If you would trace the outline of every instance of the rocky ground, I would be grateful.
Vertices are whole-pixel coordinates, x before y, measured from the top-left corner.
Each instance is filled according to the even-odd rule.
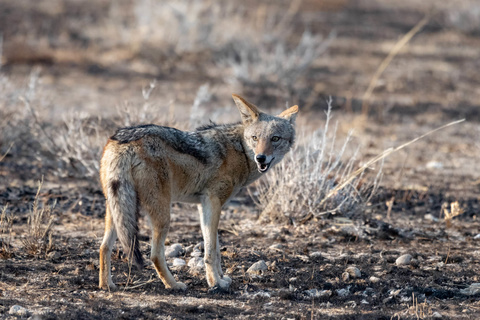
[[[225,48],[192,52],[151,54],[156,52],[148,40],[133,49],[115,42],[133,36],[127,33],[120,35],[114,30],[133,27],[127,12],[136,12],[126,0],[117,6],[104,1],[82,5],[74,1],[36,2],[8,1],[0,3],[0,26],[4,36],[1,90],[0,163],[0,208],[4,208],[0,227],[0,319],[66,319],[478,319],[480,315],[480,224],[479,220],[480,162],[479,47],[475,1],[454,1],[446,3],[406,1],[394,5],[387,1],[327,1],[323,4],[304,0],[298,9],[280,1],[276,10],[293,13],[288,20],[300,35],[306,25],[315,34],[327,35],[334,30],[329,47],[309,67],[293,86],[278,81],[276,90],[269,84],[228,82],[234,72],[216,60]],[[256,187],[239,195],[223,212],[220,225],[223,266],[233,281],[229,292],[208,291],[203,269],[201,233],[195,206],[174,203],[168,241],[170,267],[176,278],[189,286],[186,292],[166,291],[149,263],[143,270],[132,269],[119,247],[112,256],[113,277],[120,290],[113,292],[98,289],[98,251],[103,233],[104,202],[95,170],[103,143],[119,124],[146,122],[168,123],[187,129],[193,112],[198,122],[239,120],[229,95],[239,91],[268,110],[280,110],[286,100],[301,105],[297,128],[307,133],[325,126],[326,97],[333,96],[332,126],[336,123],[339,142],[354,129],[346,156],[358,150],[355,163],[358,167],[388,148],[395,147],[453,120],[467,118],[464,122],[429,135],[385,159],[382,180],[371,199],[362,204],[362,210],[352,215],[342,215],[334,211],[303,220],[259,221],[261,209],[250,196]],[[432,9],[435,4],[435,13],[426,25],[396,57],[379,80],[372,97],[368,115],[362,112],[362,97],[375,70],[394,44]],[[208,104],[194,110],[192,106],[200,86],[209,82],[212,95]],[[149,227],[141,218],[141,250],[146,258],[149,253]],[[249,11],[263,17],[269,2],[261,1]],[[155,78],[157,83],[149,99],[140,93]],[[71,149],[66,148],[61,137],[66,136]],[[86,144],[76,143],[88,136]]]

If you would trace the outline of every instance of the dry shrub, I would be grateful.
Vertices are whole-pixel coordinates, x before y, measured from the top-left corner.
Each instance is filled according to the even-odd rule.
[[[22,240],[24,248],[28,254],[36,256],[41,255],[43,256],[53,249],[52,232],[51,228],[53,224],[54,218],[52,214],[56,204],[56,202],[49,206],[44,203],[40,203],[40,192],[43,184],[43,180],[39,182],[39,183],[36,195],[28,217],[28,225],[30,229],[26,237]]]
[[[449,205],[447,202],[443,203],[441,208],[441,212],[444,216],[444,220],[446,224],[446,227],[449,228],[452,226],[452,220],[453,218],[462,214],[465,212],[463,208],[460,205],[458,201],[456,201],[450,203],[450,210],[449,207],[448,209]]]
[[[364,173],[360,174],[344,187],[332,194],[337,186],[351,176],[356,162],[356,151],[348,160],[344,161],[346,151],[350,138],[350,134],[338,149],[335,138],[336,129],[330,134],[331,108],[331,101],[329,101],[324,130],[318,130],[304,139],[303,143],[295,147],[291,152],[286,155],[284,160],[273,168],[270,173],[257,183],[254,197],[262,209],[260,217],[270,220],[290,221],[294,223],[329,213],[350,216],[362,211],[365,205],[376,190],[381,174],[381,165],[373,179],[367,179]]]
[[[8,259],[13,257],[13,249],[11,245],[12,233],[13,218],[11,215],[7,215],[7,205],[5,205],[2,211],[0,218],[0,258],[4,259]]]

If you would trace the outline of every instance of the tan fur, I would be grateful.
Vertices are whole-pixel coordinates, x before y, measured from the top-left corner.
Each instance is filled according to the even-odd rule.
[[[99,287],[104,288],[116,288],[110,276],[111,264],[110,258],[114,242],[118,237],[125,251],[141,266],[142,258],[137,241],[137,214],[140,208],[149,216],[152,226],[151,260],[161,280],[167,288],[186,289],[184,284],[175,280],[168,269],[164,255],[164,244],[170,224],[170,210],[171,202],[176,201],[199,203],[200,222],[205,244],[205,260],[206,278],[209,286],[226,290],[232,281],[222,273],[219,241],[217,232],[222,206],[242,188],[258,178],[272,166],[280,161],[292,146],[295,132],[293,126],[298,107],[292,107],[276,117],[263,113],[255,106],[238,95],[232,95],[242,117],[242,123],[222,126],[215,125],[199,129],[194,132],[183,132],[172,128],[150,125],[119,129],[106,144],[101,161],[100,177],[106,200],[105,233],[100,250],[100,272]],[[258,163],[259,156],[264,158],[265,162]],[[273,137],[281,137],[278,141],[272,142]]]

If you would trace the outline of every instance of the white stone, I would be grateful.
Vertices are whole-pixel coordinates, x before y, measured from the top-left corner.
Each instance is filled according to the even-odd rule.
[[[268,267],[264,260],[260,260],[252,265],[247,271],[247,273],[252,274],[260,274],[267,270],[268,268]]]
[[[411,264],[410,263],[412,259],[412,256],[409,254],[405,254],[403,255],[402,255],[396,259],[395,264],[398,266]]]
[[[348,273],[350,277],[355,278],[361,278],[362,275],[360,270],[356,267],[355,266],[351,266],[347,268],[346,268],[345,272]]]
[[[170,245],[167,249],[165,253],[165,257],[168,258],[174,258],[180,256],[183,251],[183,247],[181,244],[177,243]]]
[[[373,276],[372,276],[369,278],[370,282],[375,283],[379,282],[380,280],[380,278]]]
[[[350,293],[349,288],[345,288],[347,289],[337,289],[336,291],[338,296],[343,297],[345,297],[349,295]]]
[[[460,290],[461,293],[465,295],[475,295],[479,293],[480,293],[480,283],[472,283],[470,286],[464,289]]]
[[[283,245],[281,244],[274,244],[270,246],[269,245],[269,249],[273,251],[282,251],[283,249]]]
[[[185,260],[179,258],[175,258],[173,261],[172,266],[176,267],[181,266],[187,265],[186,264]]]
[[[201,251],[197,250],[193,250],[191,254],[189,254],[193,257],[202,257],[203,255],[203,253]]]
[[[443,167],[443,163],[436,161],[430,161],[426,164],[426,168],[431,169],[442,169]]]
[[[188,267],[193,268],[200,269],[204,269],[205,265],[204,263],[204,259],[201,257],[194,257],[190,259],[188,263]]]
[[[19,305],[13,305],[9,310],[9,314],[12,315],[23,317],[28,315],[29,313],[27,309]]]
[[[310,258],[321,258],[322,256],[322,252],[318,251],[310,253]]]
[[[310,290],[303,291],[306,295],[312,298],[329,297],[332,295],[332,291],[330,290],[326,290],[310,289]]]

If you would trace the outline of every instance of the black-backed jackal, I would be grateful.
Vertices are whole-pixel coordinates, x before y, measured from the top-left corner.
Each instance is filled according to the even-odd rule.
[[[151,259],[158,274],[166,288],[185,289],[185,284],[176,281],[168,269],[164,254],[164,245],[170,222],[171,201],[199,203],[200,220],[204,241],[206,278],[209,286],[226,290],[232,280],[222,272],[219,241],[217,232],[222,206],[242,188],[257,179],[271,167],[280,161],[291,148],[295,138],[294,122],[299,107],[294,106],[275,116],[262,113],[258,108],[236,94],[232,96],[241,114],[242,123],[222,125],[214,124],[198,128],[195,132],[185,132],[173,128],[154,125],[145,125],[119,129],[106,143],[101,161],[100,178],[106,201],[105,232],[100,251],[100,266],[99,287],[115,289],[111,276],[111,258],[112,248],[117,237],[125,250],[138,266],[143,266],[143,261],[137,238],[138,229],[137,222],[139,211],[143,210],[150,218],[152,230]]]

